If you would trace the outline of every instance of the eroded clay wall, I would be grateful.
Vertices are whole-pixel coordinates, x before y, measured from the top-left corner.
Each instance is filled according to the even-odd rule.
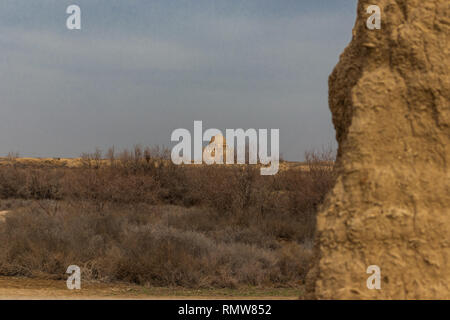
[[[319,213],[317,242],[320,253],[315,293],[321,299],[382,298],[411,299],[420,298],[450,298],[450,95],[450,0],[360,0],[358,4],[358,16],[353,32],[353,38],[329,79],[329,101],[339,144],[337,165],[338,177],[336,185]],[[381,290],[368,290],[366,268],[374,264],[381,268]],[[368,5],[378,5],[381,9],[381,30],[369,30],[365,22],[370,15],[366,12]]]

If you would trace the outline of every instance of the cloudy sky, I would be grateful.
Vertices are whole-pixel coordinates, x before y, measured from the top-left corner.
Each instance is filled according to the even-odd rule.
[[[335,143],[333,126],[327,104],[327,80],[342,51],[349,42],[356,14],[356,0],[49,0],[1,0],[0,8],[0,155],[18,151],[21,156],[75,157],[99,147],[105,150],[113,144],[118,149],[140,144],[174,146],[169,139],[173,130],[179,128],[193,129],[193,120],[202,120],[205,128],[280,128],[281,153],[289,160],[302,160],[305,150]],[[72,4],[80,5],[82,12],[82,31],[71,31],[66,28],[66,8]]]

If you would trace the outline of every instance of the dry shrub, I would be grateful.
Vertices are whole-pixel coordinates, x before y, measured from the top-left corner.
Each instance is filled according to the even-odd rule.
[[[135,218],[139,213],[131,208],[115,209],[108,207],[101,209],[85,203],[81,215],[79,206],[65,204],[56,210],[45,210],[45,206],[52,207],[54,203],[41,203],[7,217],[6,222],[0,226],[0,274],[5,275],[38,276],[46,276],[58,279],[63,278],[68,265],[75,264],[82,267],[83,273],[88,279],[111,281],[126,281],[139,284],[159,286],[210,287],[231,287],[241,285],[291,285],[302,280],[305,273],[303,265],[305,256],[301,254],[301,246],[297,245],[298,252],[281,246],[277,249],[264,248],[256,245],[235,241],[217,241],[200,232],[181,230],[165,224],[166,217],[161,216],[154,222],[153,207],[147,207],[147,219]]]
[[[85,156],[81,168],[17,166],[0,166],[0,206],[15,210],[0,225],[0,275],[14,275],[63,278],[68,265],[75,264],[81,266],[85,278],[106,281],[126,281],[145,285],[197,287],[233,287],[242,285],[263,286],[293,286],[303,283],[314,258],[312,247],[315,230],[315,216],[317,208],[334,182],[332,163],[328,158],[314,153],[307,155],[308,170],[286,170],[273,177],[261,176],[257,167],[247,166],[176,166],[167,161],[167,150],[145,148],[136,145],[132,152],[124,151],[117,156],[113,149],[108,150],[108,160],[101,159],[101,151]]]

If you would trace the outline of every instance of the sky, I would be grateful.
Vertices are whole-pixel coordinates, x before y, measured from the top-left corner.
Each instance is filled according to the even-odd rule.
[[[75,157],[98,148],[105,150],[114,145],[116,149],[132,148],[135,144],[172,147],[176,144],[169,140],[174,129],[183,128],[193,131],[194,120],[202,120],[204,128],[231,129],[237,128],[280,129],[280,150],[284,158],[292,161],[303,160],[304,152],[330,145],[336,147],[335,134],[328,106],[328,77],[351,38],[351,32],[356,16],[356,0],[55,0],[1,0],[0,6],[0,156],[13,152],[32,157]],[[68,30],[66,26],[66,8],[73,3],[81,7],[81,30]]]

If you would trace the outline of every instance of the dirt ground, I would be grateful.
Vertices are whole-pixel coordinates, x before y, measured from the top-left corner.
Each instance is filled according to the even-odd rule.
[[[296,300],[301,292],[297,289],[252,289],[252,288],[236,290],[193,290],[178,288],[149,288],[123,284],[83,283],[81,290],[71,290],[67,289],[65,280],[45,280],[10,277],[0,277],[0,300],[112,300],[196,300],[238,300],[242,299],[249,300]]]

